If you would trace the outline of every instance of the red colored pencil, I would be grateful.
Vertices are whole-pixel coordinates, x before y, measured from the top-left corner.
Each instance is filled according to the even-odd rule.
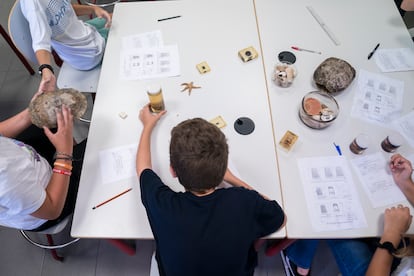
[[[91,208],[93,209],[93,210],[113,200],[119,197],[132,190],[132,188],[130,188],[124,191],[119,194],[118,194],[107,200]]]

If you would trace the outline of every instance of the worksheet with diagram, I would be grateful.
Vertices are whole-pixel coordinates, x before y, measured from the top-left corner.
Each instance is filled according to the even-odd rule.
[[[368,227],[352,177],[347,161],[343,156],[333,156],[331,157],[320,157],[302,158],[298,160],[298,164],[304,190],[310,218],[315,231],[330,231]]]

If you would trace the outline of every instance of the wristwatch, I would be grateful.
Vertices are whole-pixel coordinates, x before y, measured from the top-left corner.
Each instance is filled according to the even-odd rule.
[[[48,69],[54,74],[54,70],[52,66],[48,64],[43,64],[39,66],[38,71],[41,76],[42,74],[43,69],[47,68]]]
[[[395,248],[391,242],[387,241],[382,243],[378,242],[377,245],[378,248],[386,249],[391,255],[395,253],[397,249]]]

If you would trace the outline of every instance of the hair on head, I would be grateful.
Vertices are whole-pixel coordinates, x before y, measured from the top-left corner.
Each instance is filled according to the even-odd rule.
[[[215,187],[219,185],[222,181],[227,168],[228,156],[228,146],[225,136],[219,128],[204,119],[198,118],[194,118],[183,121],[173,128],[171,132],[170,151],[170,163],[178,178],[180,183],[189,191],[202,192]]]

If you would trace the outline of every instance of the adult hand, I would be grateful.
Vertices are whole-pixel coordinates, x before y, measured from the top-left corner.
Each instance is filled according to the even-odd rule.
[[[400,237],[403,234],[408,230],[410,225],[412,221],[412,215],[410,215],[410,211],[408,207],[404,207],[403,205],[398,205],[397,207],[387,208],[384,214],[384,235],[392,235]]]
[[[150,110],[150,105],[149,103],[143,107],[140,111],[139,115],[139,119],[140,119],[144,127],[145,128],[149,127],[148,128],[152,129],[163,115],[166,113],[166,110],[162,111],[158,113],[152,113]]]
[[[105,19],[106,21],[105,28],[110,28],[112,21],[112,14],[109,13],[105,10],[100,7],[95,6],[94,8],[94,12],[96,16],[96,17]]]
[[[56,90],[56,78],[54,74],[51,71],[47,70],[43,70],[42,77],[42,79],[40,83],[38,92],[51,92]]]
[[[56,109],[57,125],[57,129],[56,133],[52,133],[50,129],[43,126],[45,134],[54,146],[57,152],[62,152],[71,155],[73,150],[73,116],[70,109],[64,105],[62,105],[61,109]]]
[[[389,164],[392,174],[394,180],[397,185],[404,191],[407,185],[412,185],[411,176],[411,175],[413,171],[411,162],[399,154],[396,154],[391,157],[390,164]]]

